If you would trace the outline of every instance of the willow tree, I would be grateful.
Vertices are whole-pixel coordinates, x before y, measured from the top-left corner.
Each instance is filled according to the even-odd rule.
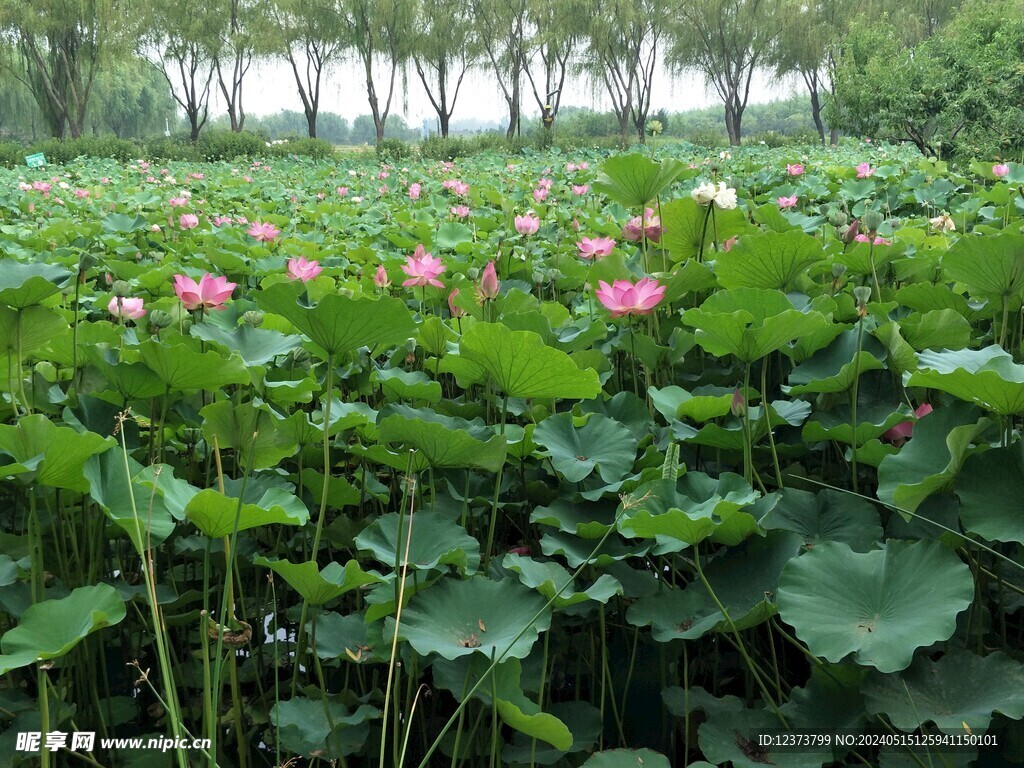
[[[4,66],[8,75],[19,80],[28,88],[39,107],[52,135],[61,138],[68,134],[73,138],[82,135],[95,81],[104,60],[110,53],[131,39],[135,17],[122,0],[0,0],[0,30],[15,46],[21,59]]]
[[[702,74],[724,103],[726,128],[731,145],[741,144],[742,120],[749,98],[754,71],[768,64],[784,25],[783,0],[683,0],[678,6],[671,25],[672,43],[668,59],[675,67],[693,69]]]
[[[417,31],[412,57],[415,68],[438,120],[441,136],[448,136],[450,123],[465,75],[480,57],[480,45],[469,8],[461,4],[454,4],[447,0],[418,0],[415,27]]]
[[[583,34],[578,22],[585,10],[585,4],[580,0],[565,0],[555,3],[545,0],[528,0],[527,13],[531,28],[531,37],[525,72],[535,100],[542,114],[548,117],[543,122],[544,127],[550,131],[558,114],[568,75],[571,70],[575,54]]]
[[[367,95],[378,143],[383,141],[386,124],[394,98],[399,70],[409,62],[415,37],[413,26],[415,16],[414,0],[347,0],[344,9],[344,17],[347,22],[347,43],[364,70]]]
[[[471,7],[482,50],[508,108],[509,122],[505,135],[510,139],[518,128],[522,103],[522,81],[527,59],[528,20],[527,16],[528,0],[471,0]]]
[[[277,0],[271,11],[271,18],[275,25],[279,53],[283,53],[289,62],[303,107],[309,138],[316,138],[323,77],[327,69],[344,51],[345,26],[339,0]]]
[[[659,50],[670,5],[667,0],[588,0],[585,13],[588,20],[586,28],[587,54],[584,67],[596,81],[604,85],[617,120],[621,139],[626,142],[632,126],[641,142],[645,140],[646,126]]]
[[[273,39],[277,37],[277,31],[270,22],[270,9],[267,3],[257,0],[210,0],[217,12],[219,38],[214,59],[218,87],[224,100],[232,130],[238,132],[244,128],[245,118],[243,94],[243,84],[255,57],[273,50]]]

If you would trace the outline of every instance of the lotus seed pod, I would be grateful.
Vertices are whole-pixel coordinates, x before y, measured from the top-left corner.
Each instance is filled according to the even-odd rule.
[[[845,212],[841,211],[835,211],[830,214],[828,219],[830,224],[838,229],[848,224],[849,218]]]
[[[870,300],[871,294],[871,288],[867,286],[858,286],[853,289],[853,293],[858,305],[863,306]]]
[[[880,226],[884,223],[885,219],[884,215],[882,213],[875,211],[868,211],[863,215],[862,220],[869,232],[876,232]]]
[[[847,270],[847,265],[840,263],[833,263],[831,271],[833,278],[837,280],[842,278],[845,274]]]
[[[261,311],[251,310],[244,313],[242,317],[243,321],[254,328],[261,326],[264,319],[264,315]]]
[[[122,280],[115,280],[112,285],[112,291],[114,296],[123,298],[131,296],[131,286],[129,282]]]
[[[480,272],[479,268],[475,267],[469,267],[466,272],[467,277],[472,281],[475,281],[479,278]]]

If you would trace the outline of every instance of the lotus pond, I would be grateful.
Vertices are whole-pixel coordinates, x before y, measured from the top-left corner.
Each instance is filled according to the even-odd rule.
[[[0,630],[0,766],[555,766],[599,768],[1007,765],[1024,755],[1024,440],[1024,165],[986,162],[958,168],[868,144],[833,150],[737,150],[734,155],[552,153],[390,166],[357,156],[332,164],[119,165],[101,161],[0,173]],[[209,740],[203,748],[131,749],[100,741],[130,735]],[[95,732],[95,749],[45,748],[46,733]],[[811,736],[797,749],[776,746],[784,734]],[[43,734],[43,749],[26,750],[24,733]]]

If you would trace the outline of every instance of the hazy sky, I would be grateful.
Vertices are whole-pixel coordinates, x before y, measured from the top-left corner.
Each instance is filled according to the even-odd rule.
[[[290,66],[285,62],[255,63],[246,78],[245,103],[246,112],[255,115],[266,115],[285,109],[302,111]],[[339,64],[325,78],[322,95],[321,111],[335,112],[350,120],[369,111],[361,68],[350,62]],[[474,70],[464,80],[452,120],[473,118],[501,123],[507,119],[506,106],[499,88],[486,71]],[[666,72],[659,72],[656,76],[651,111],[655,112],[664,107],[671,112],[720,104],[715,91],[706,89],[702,77],[683,76],[670,79]],[[414,68],[410,67],[404,96],[399,74],[391,114],[401,114],[410,124],[418,124],[422,118],[435,115]],[[611,104],[602,90],[592,88],[588,82],[578,80],[567,83],[561,105],[588,107],[598,110],[610,110]],[[755,103],[781,99],[802,91],[795,81],[773,82],[766,76],[758,74],[752,83],[750,102]],[[536,115],[538,110],[530,90],[523,95],[524,116]],[[218,113],[225,109],[218,91],[211,100],[211,112]],[[379,82],[376,89],[382,102],[387,89]]]

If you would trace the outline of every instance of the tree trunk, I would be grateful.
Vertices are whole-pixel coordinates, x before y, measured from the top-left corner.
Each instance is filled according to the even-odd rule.
[[[193,144],[198,140],[201,128],[198,118],[198,111],[188,110],[188,117],[190,124],[190,140]]]
[[[825,145],[825,127],[821,115],[821,108],[819,95],[816,89],[810,90],[812,118],[820,138],[821,143]]]
[[[732,104],[727,104],[725,108],[725,120],[728,139],[730,146],[738,146],[740,143],[738,126],[735,112]]]
[[[450,119],[450,115],[442,113],[439,116],[440,129],[442,137],[447,138],[449,134]]]
[[[382,143],[384,139],[385,127],[385,121],[374,115],[374,121],[376,132],[376,142],[378,145]]]
[[[839,130],[836,128],[830,128],[830,134],[829,143],[834,146],[838,144],[839,136]]]
[[[317,138],[317,111],[316,107],[304,110],[307,121],[308,133],[309,138]]]

